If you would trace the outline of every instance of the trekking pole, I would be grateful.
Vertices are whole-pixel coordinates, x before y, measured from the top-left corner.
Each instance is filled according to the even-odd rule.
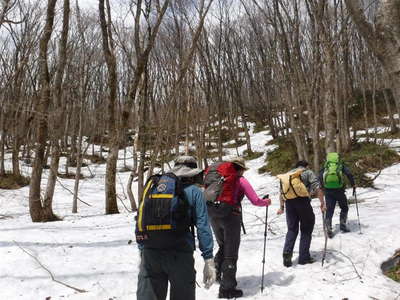
[[[244,227],[243,218],[241,221],[241,225],[243,232],[243,234],[246,234],[245,225]]]
[[[326,213],[324,212],[322,212],[322,220],[324,235],[325,238],[324,247],[322,258],[322,267],[324,264],[325,259],[326,255],[327,247],[327,242],[328,238],[327,236],[326,219]]]
[[[241,203],[240,202],[241,217],[241,225],[243,232],[243,234],[246,234],[246,232],[243,220],[243,212]]]
[[[265,263],[266,247],[267,229],[268,210],[268,206],[266,206],[265,224],[264,239],[263,257],[262,264],[263,264],[262,268],[262,272],[261,289],[261,293],[263,293],[264,285],[264,271]],[[269,198],[269,195],[267,195],[263,197],[263,199],[268,198]]]
[[[353,190],[353,194],[355,199],[356,208],[358,220],[359,230],[360,231],[359,234],[362,234],[361,229],[360,221],[359,212],[358,206],[357,195],[355,187]]]

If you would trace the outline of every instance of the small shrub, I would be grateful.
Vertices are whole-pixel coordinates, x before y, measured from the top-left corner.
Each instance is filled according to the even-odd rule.
[[[274,140],[267,143],[268,145],[273,144],[277,144],[278,146],[277,148],[267,153],[266,162],[267,164],[258,170],[259,173],[268,172],[272,173],[270,175],[275,175],[289,171],[296,164],[297,158],[296,148],[293,142],[288,138],[280,137]]]
[[[231,140],[235,139],[236,136],[235,129],[231,129],[223,128],[221,130],[221,139],[222,143],[225,143]],[[209,139],[212,141],[217,142],[219,138],[219,133],[218,128],[212,128],[214,129],[209,132]],[[244,128],[240,127],[237,129],[237,133],[243,132],[244,130]]]
[[[240,139],[238,140],[233,143],[226,145],[224,145],[224,148],[234,148],[239,147],[246,144],[247,143],[245,139]]]
[[[207,159],[211,159],[219,157],[218,156],[218,151],[208,151],[206,155]],[[228,155],[227,154],[227,152],[223,150],[222,152],[222,156]]]
[[[267,165],[264,165],[258,169],[258,173],[261,174],[268,172],[268,170]]]
[[[399,282],[400,282],[400,265],[397,266],[391,269],[387,272],[386,271],[386,276],[387,276],[393,280]]]
[[[256,133],[267,130],[268,128],[268,126],[262,123],[258,122],[257,122],[254,127],[253,132],[254,133]]]
[[[20,176],[16,176],[11,173],[6,173],[5,175],[1,176],[0,177],[0,188],[3,189],[16,189],[29,185],[30,181],[30,177]]]
[[[86,159],[90,160],[93,163],[98,164],[102,164],[106,163],[106,159],[103,157],[101,157],[97,155],[84,155],[83,158]]]
[[[355,178],[357,186],[365,186],[363,187],[373,186],[373,182],[365,174],[367,173],[376,172],[382,169],[390,166],[396,163],[400,162],[400,157],[397,152],[387,147],[389,146],[372,143],[363,142],[352,145],[352,150],[342,156],[342,158],[345,163],[350,169]]]
[[[122,167],[117,171],[120,172],[131,172],[132,171],[132,167],[128,166],[124,166]]]
[[[260,157],[265,153],[262,152],[252,151],[248,152],[246,149],[243,153],[243,155],[244,159],[248,160],[252,160]]]
[[[71,173],[65,174],[59,173],[56,175],[60,178],[67,179],[74,179],[76,178],[76,174],[75,173]],[[79,179],[83,179],[85,178],[83,174],[80,174]]]

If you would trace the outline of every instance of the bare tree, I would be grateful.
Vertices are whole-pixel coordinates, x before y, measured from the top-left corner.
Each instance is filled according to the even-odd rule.
[[[108,126],[109,148],[109,154],[107,158],[106,175],[105,182],[106,198],[105,213],[110,214],[119,213],[118,208],[116,194],[116,166],[118,157],[119,145],[119,135],[116,114],[117,88],[117,74],[116,59],[114,51],[114,44],[111,27],[112,26],[111,19],[111,12],[109,0],[106,0],[107,12],[107,20],[104,5],[105,0],[99,0],[99,11],[102,39],[103,50],[108,71],[108,86],[109,90],[108,103]]]
[[[345,0],[349,13],[359,32],[366,42],[369,48],[376,56],[389,76],[391,83],[391,88],[396,101],[397,109],[398,113],[400,113],[400,54],[398,50],[400,43],[400,26],[399,22],[400,16],[400,11],[398,8],[398,0],[379,1],[378,11],[376,17],[376,24],[375,28],[368,20],[364,12],[364,8],[359,0]]]
[[[29,205],[31,218],[33,222],[53,221],[59,219],[53,212],[51,200],[43,203],[42,206],[41,195],[41,181],[45,156],[45,151],[47,143],[48,133],[48,113],[51,100],[51,95],[50,78],[48,66],[48,46],[53,30],[53,25],[54,21],[56,0],[48,0],[46,16],[46,20],[40,41],[39,52],[40,82],[40,97],[35,106],[36,113],[35,117],[37,124],[36,143],[35,156],[32,171],[29,194]]]

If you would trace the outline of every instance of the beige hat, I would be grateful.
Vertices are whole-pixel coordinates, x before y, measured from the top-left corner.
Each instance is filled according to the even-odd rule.
[[[234,163],[239,166],[245,170],[249,170],[248,169],[245,164],[245,161],[243,157],[232,157],[234,158],[230,159],[230,162]]]

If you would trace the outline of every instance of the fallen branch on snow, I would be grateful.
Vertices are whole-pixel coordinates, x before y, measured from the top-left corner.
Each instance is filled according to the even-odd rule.
[[[351,258],[342,252],[338,250],[330,250],[330,252],[335,252],[340,254],[346,258],[350,261],[352,265],[354,270],[359,278],[359,279],[363,279],[362,278],[357,269]]]
[[[53,281],[71,289],[72,289],[80,293],[84,293],[87,292],[86,290],[77,288],[70,285],[62,282],[56,279],[49,269],[42,264],[37,257],[30,253],[21,246],[15,241],[13,241],[20,249],[34,259],[44,270],[48,272],[50,276]]]

